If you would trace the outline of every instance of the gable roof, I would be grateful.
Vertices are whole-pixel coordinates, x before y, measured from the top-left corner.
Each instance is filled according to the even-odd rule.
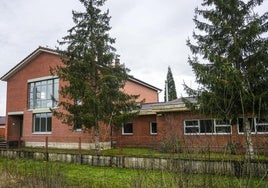
[[[56,55],[59,55],[57,51],[55,50],[54,50],[47,48],[39,46],[39,47],[30,54],[20,62],[4,75],[0,78],[2,81],[6,81],[11,77],[16,74],[19,70],[26,66],[27,64],[31,62],[31,60],[32,60],[39,55],[44,52]]]
[[[30,54],[20,62],[4,75],[0,78],[0,80],[5,81],[6,81],[11,77],[17,73],[18,71],[24,67],[29,63],[35,58],[42,53],[48,53],[56,55],[60,56],[59,55],[59,53],[55,50],[49,48],[45,48],[45,47],[40,46]],[[134,76],[130,76],[128,79],[128,80],[144,86],[154,90],[158,92],[162,91],[162,90],[149,84],[138,79],[133,77]]]
[[[162,91],[162,90],[145,82],[133,77],[134,76],[129,76],[128,80],[139,84],[149,88],[151,89],[159,92]]]

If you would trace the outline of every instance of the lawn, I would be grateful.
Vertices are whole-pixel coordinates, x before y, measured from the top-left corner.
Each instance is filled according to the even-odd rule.
[[[106,167],[95,167],[84,165],[79,165],[62,163],[25,160],[17,160],[1,159],[0,157],[0,187],[107,187],[111,188],[116,187],[164,187],[170,188],[175,187],[233,187],[258,187],[263,188],[268,187],[268,180],[260,178],[256,179],[252,178],[241,178],[221,176],[201,175],[185,174],[182,172],[151,171],[138,169],[110,168]]]

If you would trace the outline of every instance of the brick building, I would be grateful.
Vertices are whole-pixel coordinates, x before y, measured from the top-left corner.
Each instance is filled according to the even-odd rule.
[[[184,150],[193,149],[208,149],[218,151],[226,151],[227,146],[235,147],[237,151],[244,152],[246,143],[242,124],[239,119],[234,125],[227,121],[222,121],[208,116],[206,117],[189,111],[181,99],[176,100],[164,103],[158,102],[158,97],[159,89],[135,78],[130,77],[124,88],[125,92],[131,94],[140,94],[139,100],[144,99],[146,103],[142,105],[139,116],[132,121],[119,128],[111,128],[102,124],[100,131],[100,140],[104,148],[109,148],[112,142],[113,146],[126,147],[151,147],[158,148],[170,146],[175,150],[180,149]],[[1,80],[6,81],[7,85],[6,127],[5,138],[9,143],[22,141],[25,146],[44,146],[47,138],[49,147],[64,148],[77,148],[80,142],[82,148],[87,149],[94,148],[94,136],[92,132],[86,132],[82,130],[73,131],[71,127],[63,124],[51,114],[49,107],[57,107],[50,98],[51,94],[59,100],[63,100],[58,94],[58,89],[62,83],[58,78],[50,75],[50,67],[62,64],[59,54],[55,51],[47,48],[40,47],[33,52],[2,77]],[[268,151],[268,118],[261,119],[251,118],[252,134],[253,145],[257,152]]]
[[[196,150],[213,151],[226,152],[233,149],[237,152],[245,152],[246,142],[242,123],[239,118],[236,123],[232,124],[228,121],[222,121],[213,117],[201,115],[197,113],[189,112],[181,98],[176,100],[164,103],[160,103],[144,104],[141,110],[138,118],[124,126],[119,130],[114,130],[112,137],[113,142],[116,146],[123,147],[151,147],[161,149],[164,151],[168,147],[172,150]],[[251,120],[253,146],[254,146],[256,152],[268,152],[268,118],[258,120],[255,118],[250,118]],[[196,101],[193,99],[189,98],[192,103]]]
[[[50,108],[55,108],[57,107],[51,98],[51,95],[58,100],[62,100],[62,97],[58,95],[58,90],[63,83],[55,76],[51,76],[50,69],[58,65],[62,65],[61,58],[57,52],[47,48],[39,47],[3,76],[0,79],[7,82],[7,94],[6,115],[7,121],[5,137],[9,144],[15,142],[22,143],[26,146],[44,146],[47,138],[49,147],[66,148],[77,148],[80,141],[82,148],[94,148],[94,136],[92,132],[86,132],[82,130],[73,131],[71,127],[61,123],[61,121],[54,117],[50,111]],[[133,77],[131,77],[127,82],[124,89],[125,92],[131,94],[141,94],[139,99],[145,99],[146,102],[158,102],[158,95],[159,89]],[[103,147],[106,148],[110,146],[110,128],[103,124],[100,129],[100,141]]]

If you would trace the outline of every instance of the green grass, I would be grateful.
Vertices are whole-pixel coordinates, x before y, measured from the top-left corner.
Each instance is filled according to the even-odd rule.
[[[268,187],[268,180],[259,178],[255,179],[251,178],[241,178],[221,176],[184,174],[183,172],[152,171],[137,169],[112,168],[104,167],[94,167],[90,166],[50,162],[46,162],[27,160],[14,160],[0,159],[0,183],[0,187],[107,187],[111,188],[116,187],[151,187],[158,188],[189,187],[213,187],[217,188],[224,187],[249,187],[264,188]]]

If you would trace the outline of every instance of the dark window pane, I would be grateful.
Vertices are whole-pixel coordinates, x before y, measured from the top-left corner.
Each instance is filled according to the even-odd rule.
[[[214,127],[213,120],[200,120],[200,133],[213,133],[214,131]]]
[[[226,126],[224,127],[216,127],[216,133],[231,133],[231,126]]]
[[[34,130],[35,132],[39,132],[40,130],[40,118],[39,114],[35,114],[34,117]]]
[[[185,130],[186,133],[199,133],[199,127],[186,127]]]
[[[41,114],[41,132],[46,132],[46,114],[44,113],[45,114]]]
[[[125,124],[123,128],[124,132],[122,133],[133,133],[133,124],[132,123],[129,123]]]
[[[267,133],[268,131],[268,124],[266,125],[258,125],[256,126],[257,130],[257,132],[262,133]]]
[[[245,129],[244,131],[243,118],[239,118],[238,121],[238,129],[239,133],[244,133]],[[255,132],[254,119],[252,118],[248,118],[249,122],[250,122],[251,132]]]
[[[198,126],[198,121],[196,120],[192,120],[190,121],[185,121],[185,125],[188,126]]]
[[[153,122],[151,122],[151,133],[153,134],[157,134],[157,123]]]
[[[47,119],[47,132],[51,132],[52,122],[51,112],[50,114],[49,112]]]

